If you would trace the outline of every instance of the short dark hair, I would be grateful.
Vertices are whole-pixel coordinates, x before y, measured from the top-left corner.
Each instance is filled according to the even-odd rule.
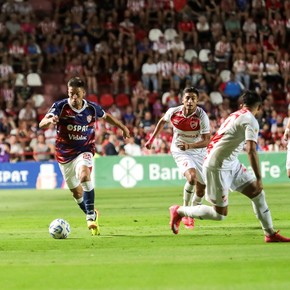
[[[262,103],[262,99],[261,97],[257,92],[253,91],[247,91],[243,93],[241,97],[244,104],[245,105],[250,107],[256,104],[260,104]]]
[[[197,88],[193,87],[186,87],[183,91],[183,95],[182,93],[183,97],[186,93],[195,93],[199,98],[199,90]]]
[[[85,83],[84,82],[81,78],[77,77],[72,77],[74,78],[71,78],[68,82],[67,86],[70,87],[76,87],[83,88],[85,87]]]

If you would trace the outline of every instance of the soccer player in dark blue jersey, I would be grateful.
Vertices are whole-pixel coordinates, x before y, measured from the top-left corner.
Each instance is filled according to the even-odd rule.
[[[56,143],[55,144],[56,157],[67,185],[79,206],[86,214],[87,225],[93,235],[100,235],[98,220],[98,213],[94,206],[94,201],[95,197],[93,184],[91,180],[91,171],[93,163],[93,157],[95,153],[95,124],[97,119],[101,118],[110,124],[120,128],[123,132],[123,138],[130,138],[129,129],[113,116],[106,112],[98,105],[92,102],[85,100],[86,91],[85,90],[85,83],[78,77],[74,77],[68,81],[68,98],[55,102],[38,126],[42,129],[46,129],[50,124],[56,125],[57,131]]]

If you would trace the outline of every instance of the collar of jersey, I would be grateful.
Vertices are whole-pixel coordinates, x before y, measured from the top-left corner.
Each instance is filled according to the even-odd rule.
[[[83,107],[79,110],[78,110],[72,106],[69,97],[68,99],[68,103],[71,109],[77,113],[79,113],[83,111],[87,106],[87,102],[84,98],[83,101]]]

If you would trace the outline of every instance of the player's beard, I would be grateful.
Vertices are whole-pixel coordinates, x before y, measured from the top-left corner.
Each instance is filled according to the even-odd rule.
[[[73,100],[71,103],[73,107],[77,109],[81,109],[82,103],[82,101],[77,100]]]

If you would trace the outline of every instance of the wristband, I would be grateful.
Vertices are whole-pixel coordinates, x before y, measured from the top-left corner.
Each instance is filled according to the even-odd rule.
[[[290,130],[289,128],[286,128],[285,130],[285,134],[288,134]]]

